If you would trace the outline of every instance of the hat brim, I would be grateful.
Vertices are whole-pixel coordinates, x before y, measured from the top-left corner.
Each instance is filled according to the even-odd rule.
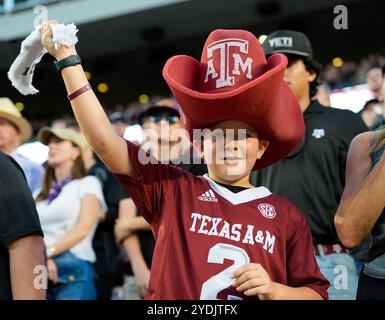
[[[306,53],[294,50],[286,49],[276,49],[278,50],[274,50],[268,54],[266,54],[267,58],[274,54],[282,54],[287,55],[290,57],[297,57],[298,59],[302,59],[307,61],[311,64],[312,69],[318,73],[321,71],[322,65],[317,60],[313,59]]]
[[[84,145],[73,140],[68,139],[68,137],[62,135],[60,132],[48,127],[43,127],[38,133],[37,137],[38,141],[42,143],[43,144],[48,146],[50,138],[55,137],[61,140],[67,140],[73,142],[82,152],[86,149]]]
[[[49,143],[49,139],[53,136],[58,138],[61,139],[59,136],[53,133],[52,129],[46,127],[44,128],[43,128],[38,132],[37,139],[39,142],[45,145],[48,145]]]
[[[0,111],[0,118],[8,121],[18,128],[19,132],[20,132],[21,140],[24,142],[28,140],[32,137],[32,132],[33,132],[31,124],[28,121],[22,117],[16,117],[11,114],[3,112]]]
[[[303,52],[295,50],[287,49],[275,49],[277,50],[273,50],[267,54],[265,55],[270,56],[274,54],[288,54],[298,56],[300,56],[304,58],[310,58],[308,53]]]
[[[302,113],[297,100],[291,90],[283,80],[283,76],[287,65],[287,58],[281,54],[274,54],[267,61],[265,71],[258,77],[242,86],[229,91],[213,93],[204,93],[194,90],[200,70],[203,66],[196,60],[188,56],[176,56],[168,60],[163,70],[163,75],[181,108],[181,117],[182,125],[189,131],[191,141],[193,137],[193,129],[200,129],[209,128],[219,122],[227,120],[236,120],[244,122],[254,127],[258,133],[259,138],[270,142],[269,146],[261,159],[256,161],[253,170],[257,170],[273,164],[283,158],[293,150],[300,141],[304,134],[304,123]]]

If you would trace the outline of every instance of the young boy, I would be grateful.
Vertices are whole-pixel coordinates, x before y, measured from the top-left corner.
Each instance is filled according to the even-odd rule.
[[[47,50],[57,59],[76,118],[93,148],[128,190],[141,213],[151,225],[156,239],[156,244],[147,299],[327,299],[328,282],[320,273],[314,257],[311,234],[303,216],[291,203],[272,194],[264,187],[253,188],[249,182],[250,171],[269,165],[282,158],[294,148],[303,136],[304,124],[298,103],[282,79],[287,62],[283,55],[274,55],[267,63],[258,41],[251,33],[240,30],[217,30],[211,33],[206,42],[200,63],[187,56],[174,56],[165,65],[163,74],[182,109],[182,123],[192,139],[193,129],[209,128],[218,132],[225,130],[223,135],[204,135],[202,151],[208,164],[208,176],[195,177],[171,165],[143,163],[144,152],[137,146],[116,136],[100,104],[90,88],[78,60],[71,56],[76,54],[75,47],[54,47],[49,22],[42,27],[42,41]]]

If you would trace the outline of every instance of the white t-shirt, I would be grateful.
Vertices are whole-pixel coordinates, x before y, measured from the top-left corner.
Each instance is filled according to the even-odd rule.
[[[98,179],[93,176],[86,176],[85,178],[73,180],[63,187],[58,197],[49,204],[46,200],[37,202],[36,205],[44,235],[44,241],[47,246],[52,245],[72,228],[76,225],[80,214],[80,210],[82,199],[85,195],[94,195],[100,201],[101,209],[99,216],[100,218],[102,213],[107,211],[107,207],[105,201],[101,185]],[[80,242],[69,249],[73,254],[80,259],[95,263],[96,257],[92,246],[92,242],[98,222],[97,221],[88,235]],[[40,192],[38,191],[36,195]]]

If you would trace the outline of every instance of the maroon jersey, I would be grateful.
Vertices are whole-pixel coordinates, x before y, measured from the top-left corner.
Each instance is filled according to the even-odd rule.
[[[231,273],[243,265],[249,263],[259,263],[266,269],[272,281],[294,287],[306,286],[318,292],[322,297],[327,298],[328,281],[321,274],[314,255],[310,230],[305,219],[296,207],[288,201],[273,194],[263,187],[251,188],[235,194],[206,176],[196,177],[172,165],[160,164],[141,164],[138,159],[138,146],[128,142],[127,147],[132,164],[138,175],[134,178],[124,175],[117,175],[120,180],[132,197],[138,209],[150,224],[156,240],[147,299],[249,299],[232,286]]]

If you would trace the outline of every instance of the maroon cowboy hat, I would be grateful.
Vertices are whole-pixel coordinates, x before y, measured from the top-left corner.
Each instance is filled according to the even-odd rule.
[[[237,120],[247,123],[255,128],[260,139],[270,141],[269,146],[261,159],[257,160],[253,170],[257,170],[270,165],[283,158],[292,151],[301,140],[304,134],[304,122],[301,110],[296,98],[283,79],[284,74],[288,59],[282,54],[274,54],[266,61],[264,52],[258,40],[252,33],[242,30],[219,30],[212,31],[204,46],[200,63],[192,57],[181,55],[170,58],[166,63],[163,70],[163,75],[181,108],[181,118],[182,124],[188,131],[193,140],[193,129],[200,129],[209,128],[219,122],[227,120]]]

